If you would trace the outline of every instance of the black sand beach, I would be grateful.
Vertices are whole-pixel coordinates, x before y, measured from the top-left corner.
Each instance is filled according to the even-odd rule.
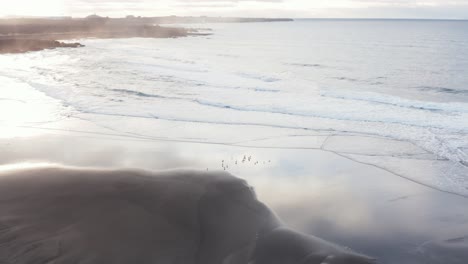
[[[357,252],[375,257],[382,263],[449,263],[465,263],[468,228],[468,215],[466,211],[466,198],[441,192],[398,177],[384,170],[352,161],[336,155],[318,150],[281,150],[180,143],[168,143],[142,139],[131,140],[97,133],[67,132],[60,130],[49,130],[22,128],[32,133],[39,133],[32,137],[0,140],[3,164],[23,163],[16,168],[31,167],[38,163],[53,163],[77,166],[116,168],[143,168],[153,170],[162,170],[174,168],[188,168],[218,171],[227,165],[232,172],[248,181],[255,189],[259,199],[275,211],[285,224],[304,233],[317,236],[352,249]],[[242,156],[251,157],[251,161],[235,163],[236,157],[242,160]],[[105,203],[105,198],[86,200],[91,204],[100,202]],[[131,221],[145,221],[142,215]],[[108,218],[100,218],[105,224]],[[116,208],[112,212],[116,213],[120,210]]]
[[[173,171],[154,173],[132,170],[98,170],[52,167],[24,169],[7,169],[0,172],[0,242],[0,258],[3,263],[125,263],[223,263],[238,264],[245,263],[268,264],[303,263],[316,264],[325,262],[333,264],[345,263],[366,264],[374,263],[373,259],[313,237],[298,233],[284,226],[268,208],[256,199],[255,193],[247,183],[226,173],[186,171]]]

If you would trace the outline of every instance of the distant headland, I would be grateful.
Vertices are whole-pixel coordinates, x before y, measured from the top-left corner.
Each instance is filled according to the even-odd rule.
[[[169,38],[184,37],[192,35],[207,35],[207,33],[201,33],[194,29],[189,29],[180,27],[160,26],[160,24],[187,24],[210,23],[241,23],[264,22],[282,22],[293,21],[292,19],[280,18],[276,19],[268,18],[235,18],[213,17],[183,17],[177,16],[155,17],[144,17],[128,16],[124,18],[115,18],[103,17],[96,15],[91,15],[85,18],[62,17],[56,18],[18,18],[0,19],[0,54],[5,53],[20,53],[24,52],[58,48],[83,47],[80,43],[67,43],[57,41],[85,38],[130,38],[134,37],[151,38]]]

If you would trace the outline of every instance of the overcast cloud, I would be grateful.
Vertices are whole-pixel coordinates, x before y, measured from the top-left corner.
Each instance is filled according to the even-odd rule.
[[[19,16],[23,15],[30,16],[57,16],[61,15],[84,16],[93,13],[105,16],[124,16],[129,14],[145,16],[188,15],[198,16],[202,15],[217,16],[266,17],[291,17],[295,18],[306,17],[333,18],[427,18],[468,19],[468,0],[352,0],[225,0],[40,0],[0,0],[0,16],[13,15]]]

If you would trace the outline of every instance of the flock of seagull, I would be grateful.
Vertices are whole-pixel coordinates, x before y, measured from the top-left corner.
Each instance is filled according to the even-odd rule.
[[[256,160],[256,161],[253,160],[251,154],[250,156],[244,155],[243,156],[241,161],[240,161],[236,159],[234,163],[234,165],[240,165],[240,163],[248,163],[253,162],[253,165],[257,165],[260,164],[260,161]],[[229,166],[228,161],[224,160],[221,161],[221,166],[225,171],[229,169]],[[263,164],[271,163],[271,160],[267,160],[269,161],[263,161]],[[231,159],[233,159],[232,157]]]

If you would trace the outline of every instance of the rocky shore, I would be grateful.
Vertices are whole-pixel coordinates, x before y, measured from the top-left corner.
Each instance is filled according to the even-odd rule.
[[[77,43],[66,43],[53,40],[29,39],[19,39],[11,38],[9,39],[0,39],[0,54],[5,53],[22,53],[30,51],[38,51],[46,49],[65,48],[73,48],[84,47],[84,45]]]
[[[197,31],[174,27],[162,27],[157,25],[135,22],[132,20],[125,20],[96,17],[91,17],[86,19],[18,19],[0,20],[0,54],[5,53],[19,53],[57,48],[71,48],[84,47],[79,43],[66,43],[61,41],[66,40],[89,38],[130,38],[134,37],[151,38],[166,38],[183,37],[191,35],[198,35]]]

